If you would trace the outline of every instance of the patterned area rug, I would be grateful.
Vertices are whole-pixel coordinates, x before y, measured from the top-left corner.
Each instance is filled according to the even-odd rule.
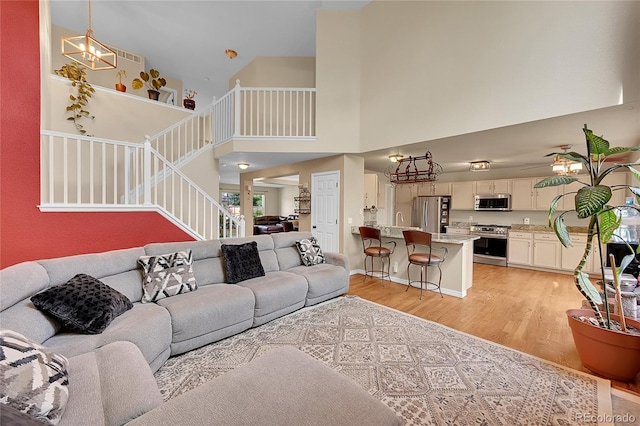
[[[165,399],[170,399],[283,344],[293,346],[348,376],[395,411],[407,425],[562,425],[593,423],[596,417],[612,413],[609,382],[541,360],[528,355],[356,297],[341,297],[316,306],[304,309],[227,339],[170,359],[155,375]]]

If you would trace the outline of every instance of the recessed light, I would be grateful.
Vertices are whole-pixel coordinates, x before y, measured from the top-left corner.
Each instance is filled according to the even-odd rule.
[[[236,58],[238,54],[237,53],[235,50],[231,49],[226,49],[225,52],[226,56],[230,59],[232,59]]]
[[[249,167],[249,164],[247,163],[240,162],[242,163],[238,163],[237,165],[240,169],[245,170]]]

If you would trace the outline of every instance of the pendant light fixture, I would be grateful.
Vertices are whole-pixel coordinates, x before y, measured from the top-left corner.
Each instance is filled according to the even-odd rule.
[[[555,155],[552,165],[552,171],[557,174],[563,176],[579,173],[582,169],[582,163],[570,160],[559,155]],[[570,143],[566,145],[561,145],[560,147],[566,153],[572,146]]]
[[[89,25],[86,34],[82,35],[66,37],[62,38],[61,54],[74,61],[83,65],[89,69],[94,70],[112,69],[117,68],[117,53],[96,39],[93,33],[91,25],[92,21],[91,5],[91,1],[89,0],[88,4],[89,16]]]
[[[391,155],[388,156],[388,157],[390,161],[396,163],[402,160],[404,156],[398,153]]]

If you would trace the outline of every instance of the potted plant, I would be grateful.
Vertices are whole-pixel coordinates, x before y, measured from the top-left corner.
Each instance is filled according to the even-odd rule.
[[[126,70],[122,69],[115,74],[119,78],[119,82],[115,84],[115,86],[116,90],[122,92],[126,92],[126,87],[122,82],[122,78],[125,77],[126,79]]]
[[[198,93],[194,90],[189,89],[185,89],[184,93],[184,97],[183,104],[185,108],[192,110],[194,110],[196,105],[195,101],[193,98]]]
[[[613,206],[608,204],[614,191],[630,191],[640,202],[640,188],[626,185],[607,186],[604,180],[611,173],[620,169],[628,169],[636,179],[640,180],[640,171],[635,169],[640,163],[611,164],[605,162],[609,158],[633,151],[638,151],[640,147],[610,147],[608,141],[596,135],[585,125],[583,129],[586,138],[587,156],[574,152],[551,153],[547,156],[556,155],[569,160],[582,163],[588,174],[589,181],[576,192],[565,193],[554,198],[549,209],[549,223],[560,241],[566,248],[572,245],[569,233],[563,217],[569,212],[575,211],[578,218],[588,220],[587,231],[587,243],[582,257],[574,272],[575,284],[590,305],[591,309],[571,309],[566,312],[578,353],[584,366],[593,371],[607,378],[624,381],[633,380],[640,369],[640,335],[617,330],[621,318],[612,314],[609,300],[612,295],[606,284],[603,285],[603,294],[594,286],[584,268],[588,258],[592,253],[594,237],[598,251],[593,254],[598,255],[600,283],[605,283],[605,263],[602,252],[602,245],[607,243],[615,233],[621,222],[621,216],[615,212],[619,209],[633,209],[640,211],[636,205]],[[538,182],[536,188],[565,185],[579,180],[574,176],[553,176]],[[575,194],[575,210],[566,211],[554,217],[560,198],[570,194]],[[630,263],[638,250],[634,250],[628,242],[624,241],[629,249],[629,254],[625,256],[618,268],[612,265],[616,284],[619,276]],[[627,319],[626,323],[640,331],[640,322]]]
[[[76,89],[76,94],[68,96],[70,101],[65,110],[71,115],[66,119],[72,121],[79,133],[87,136],[87,132],[79,121],[83,118],[89,118],[94,119],[95,117],[86,109],[89,101],[95,91],[91,84],[86,81],[86,69],[83,65],[75,63],[66,63],[60,69],[54,70],[54,74],[67,78],[71,81],[71,86]]]
[[[165,86],[166,82],[165,78],[161,77],[159,71],[152,69],[148,73],[144,71],[140,71],[140,78],[136,78],[132,80],[132,85],[134,89],[138,90],[145,86],[148,88],[149,98],[157,101],[160,93],[159,89]]]

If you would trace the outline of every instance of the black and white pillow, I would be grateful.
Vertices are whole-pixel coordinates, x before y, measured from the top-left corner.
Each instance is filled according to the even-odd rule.
[[[265,272],[259,256],[259,252],[257,248],[257,242],[254,241],[238,245],[224,244],[221,245],[222,256],[224,261],[226,278],[225,282],[233,284],[256,277],[265,276]]]
[[[145,303],[150,302],[154,302],[160,299],[196,290],[197,285],[193,271],[193,263],[191,250],[152,256],[143,256],[139,258],[138,263],[142,266],[144,278],[143,283],[143,294],[141,302]]]
[[[315,237],[312,237],[308,239],[303,239],[299,241],[296,241],[296,245],[300,254],[302,262],[305,266],[310,266],[325,263],[325,258],[319,245]]]
[[[42,422],[57,424],[65,411],[69,395],[68,384],[68,361],[65,357],[46,348],[16,332],[4,329],[0,331],[0,402]]]
[[[37,308],[59,320],[67,328],[85,334],[98,334],[105,330],[111,321],[134,306],[126,296],[91,276],[84,274],[78,274],[66,283],[58,286],[52,287],[31,297],[31,301]]]

